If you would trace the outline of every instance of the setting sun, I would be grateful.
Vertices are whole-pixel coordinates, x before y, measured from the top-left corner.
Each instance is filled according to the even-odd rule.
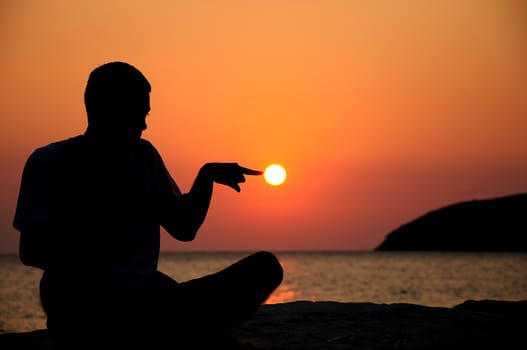
[[[264,177],[266,182],[271,185],[276,186],[280,185],[285,181],[286,177],[286,171],[283,166],[282,166],[278,164],[272,164],[267,167],[264,172]]]

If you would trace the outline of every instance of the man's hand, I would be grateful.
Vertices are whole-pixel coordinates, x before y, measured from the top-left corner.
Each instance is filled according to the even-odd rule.
[[[261,175],[263,171],[249,169],[241,166],[237,163],[208,163],[204,165],[203,169],[208,177],[214,182],[228,186],[232,188],[238,192],[240,192],[240,188],[239,183],[243,183],[246,182],[245,175]]]

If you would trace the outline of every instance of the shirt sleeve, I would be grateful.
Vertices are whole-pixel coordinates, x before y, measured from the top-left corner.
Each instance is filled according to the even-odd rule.
[[[53,220],[53,208],[51,192],[52,190],[52,180],[50,174],[50,164],[46,161],[47,153],[44,149],[36,149],[30,156],[26,162],[23,170],[20,187],[14,218],[13,225],[17,230],[22,231],[43,225],[50,225]]]
[[[179,187],[176,182],[170,174],[164,163],[163,159],[157,150],[153,145],[149,144],[153,153],[154,161],[155,166],[158,172],[157,176],[158,176],[160,188],[164,195],[174,197],[178,197],[182,195],[182,193]]]

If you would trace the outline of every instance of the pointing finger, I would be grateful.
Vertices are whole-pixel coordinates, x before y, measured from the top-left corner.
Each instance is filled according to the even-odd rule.
[[[262,171],[256,170],[251,169],[239,166],[243,174],[250,175],[262,175],[263,173]]]

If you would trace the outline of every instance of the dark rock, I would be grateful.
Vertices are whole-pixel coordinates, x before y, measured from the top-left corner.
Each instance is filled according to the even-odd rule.
[[[287,349],[291,350],[324,349],[437,349],[460,348],[493,349],[523,349],[527,345],[523,335],[524,329],[523,316],[527,310],[527,301],[505,301],[484,300],[480,301],[468,301],[452,308],[430,307],[412,304],[385,304],[300,301],[280,304],[263,305],[253,318],[235,331],[234,335],[238,338],[242,348],[248,350],[264,350]],[[0,334],[0,349],[6,350],[19,349],[52,350],[52,342],[47,330],[38,330],[30,332]],[[174,348],[167,343],[166,349]],[[84,340],[79,339],[79,345]]]
[[[0,334],[0,349],[7,350],[29,350],[33,349],[38,350],[49,350],[53,349],[53,343],[48,331],[49,330],[43,329],[33,331],[16,333],[8,333]]]
[[[397,250],[454,251],[474,251],[527,252],[527,194],[513,195],[490,199],[467,201],[450,205],[428,213],[402,226],[388,234],[386,238],[375,250]]]

